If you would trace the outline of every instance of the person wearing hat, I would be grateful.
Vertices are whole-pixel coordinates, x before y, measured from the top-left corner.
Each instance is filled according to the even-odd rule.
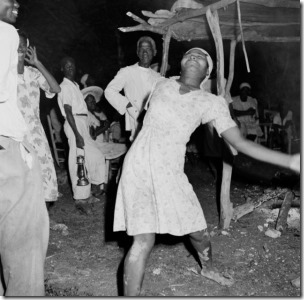
[[[150,68],[151,63],[153,58],[157,52],[155,42],[151,37],[143,36],[137,41],[137,55],[139,59],[139,62],[133,65],[120,69],[114,79],[110,82],[105,90],[105,96],[108,101],[121,115],[125,114],[125,125],[126,131],[130,131],[130,141],[134,140],[141,126],[138,118],[142,111],[146,101],[156,80],[160,77],[160,74]],[[124,91],[124,96],[119,92]]]
[[[169,234],[177,236],[188,235],[192,244],[196,250],[202,266],[201,275],[227,286],[233,284],[233,279],[226,278],[215,269],[212,263],[212,253],[210,237],[202,208],[195,193],[184,172],[184,164],[186,148],[186,144],[194,130],[202,123],[212,122],[218,133],[222,137],[237,150],[256,159],[289,168],[300,173],[300,154],[292,156],[271,150],[245,139],[241,134],[236,124],[231,118],[227,102],[223,97],[214,95],[204,90],[203,85],[209,77],[213,67],[212,58],[203,48],[193,48],[186,52],[181,61],[181,72],[180,76],[168,78],[161,78],[155,85],[145,106],[147,110],[142,128],[125,157],[117,193],[114,215],[114,231],[127,231],[127,234],[133,237],[133,243],[126,256],[124,263],[124,296],[140,296],[146,265],[154,244],[156,234]]]
[[[99,137],[103,139],[103,135],[107,129],[108,129],[110,124],[106,116],[102,111],[98,112],[97,110],[97,106],[96,104],[100,102],[101,97],[103,94],[103,90],[99,87],[95,86],[91,86],[81,90],[88,109],[88,123],[89,129],[91,136],[95,141],[97,137]]]
[[[240,95],[236,96],[232,98],[233,102],[232,103],[234,113],[243,136],[253,141],[255,141],[257,137],[264,135],[259,125],[258,103],[256,99],[250,96],[251,92],[251,86],[248,82],[243,82],[239,87]]]
[[[63,81],[60,85],[61,91],[58,95],[58,103],[62,114],[65,119],[64,128],[65,133],[68,139],[69,147],[69,158],[68,162],[69,166],[69,171],[72,184],[73,196],[76,207],[89,213],[90,211],[90,203],[97,200],[91,195],[91,184],[95,189],[97,186],[97,191],[95,191],[95,196],[103,193],[105,178],[105,158],[102,152],[98,147],[96,143],[90,136],[87,124],[88,120],[88,109],[78,85],[75,81],[76,69],[74,58],[68,57],[64,57],[61,61],[61,70],[64,75]],[[87,186],[77,186],[77,170],[76,157],[79,155],[84,155],[85,159],[85,165],[88,173],[88,177],[90,184]],[[95,88],[90,91],[94,94],[94,90],[98,95],[98,90]]]

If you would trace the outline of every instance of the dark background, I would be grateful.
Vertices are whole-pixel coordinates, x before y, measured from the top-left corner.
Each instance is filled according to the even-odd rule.
[[[24,30],[28,33],[31,45],[35,45],[40,59],[61,83],[62,77],[59,66],[60,59],[66,55],[74,57],[78,68],[78,79],[85,73],[92,74],[97,80],[98,85],[104,88],[121,67],[137,62],[136,49],[136,42],[140,36],[148,34],[153,37],[157,43],[158,53],[153,62],[161,63],[162,45],[162,36],[148,32],[121,33],[117,28],[138,24],[125,14],[130,11],[142,18],[141,10],[148,10],[153,12],[159,9],[170,9],[175,0],[50,0],[19,0],[20,5],[19,16],[16,27]],[[284,101],[293,112],[296,125],[299,130],[300,123],[301,75],[301,43],[276,43],[246,42],[246,46],[251,72],[247,73],[246,66],[241,44],[237,44],[235,67],[235,75],[231,91],[232,96],[237,95],[239,83],[247,80],[252,86],[254,95],[258,100],[261,108],[276,108],[279,101]],[[211,36],[209,41],[179,42],[172,40],[170,44],[169,61],[171,68],[167,75],[179,75],[179,61],[185,51],[193,46],[199,46],[205,48],[215,60],[215,46]],[[229,56],[229,41],[224,41],[225,59],[225,75],[228,76]]]

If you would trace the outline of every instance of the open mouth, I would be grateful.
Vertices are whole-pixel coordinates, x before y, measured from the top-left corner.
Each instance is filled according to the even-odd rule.
[[[14,7],[12,11],[12,14],[17,17],[18,15],[18,8],[16,7]]]
[[[188,60],[187,63],[191,63],[198,64],[197,60],[190,59],[192,60]]]

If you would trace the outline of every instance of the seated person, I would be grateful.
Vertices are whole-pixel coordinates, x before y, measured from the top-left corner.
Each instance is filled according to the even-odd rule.
[[[258,104],[256,99],[250,96],[251,92],[251,87],[249,83],[244,82],[239,87],[240,91],[240,95],[232,98],[233,102],[232,103],[234,114],[238,122],[239,127],[241,132],[244,137],[253,141],[258,137],[262,136],[263,133],[259,125],[259,121]]]
[[[96,102],[95,97],[91,94],[89,94],[85,97],[85,101],[87,105],[88,111],[88,125],[90,134],[93,140],[97,139],[102,141],[104,140],[104,136],[103,134],[108,130],[110,126],[110,122],[107,119],[104,113],[100,112],[98,113],[96,110]]]
[[[292,137],[296,138],[295,127],[293,121],[293,115],[291,110],[289,110],[284,102],[280,102],[278,108],[279,111],[274,115],[272,125],[270,131],[270,144],[271,148],[280,148],[284,152],[288,152],[288,142]]]

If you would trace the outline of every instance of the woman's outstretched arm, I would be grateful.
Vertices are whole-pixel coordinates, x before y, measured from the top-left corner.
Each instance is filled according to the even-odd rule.
[[[221,133],[222,137],[230,144],[239,151],[255,159],[272,164],[284,167],[292,170],[296,172],[300,173],[300,154],[292,155],[285,154],[280,152],[269,149],[261,145],[254,142],[248,140],[243,137],[240,131],[237,127],[233,127]]]

